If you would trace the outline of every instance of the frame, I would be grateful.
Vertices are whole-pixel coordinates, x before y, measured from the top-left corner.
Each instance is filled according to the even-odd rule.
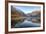
[[[39,31],[45,31],[45,4],[43,2],[26,2],[26,1],[7,1],[7,0],[5,1],[5,33],[8,34],[8,33],[22,33],[22,32],[39,32]],[[35,7],[37,6],[37,7],[40,7],[40,21],[39,22],[40,22],[40,25],[39,26],[35,26],[35,28],[32,28],[33,26],[30,27],[26,27],[26,28],[25,27],[14,27],[13,25],[11,25],[11,20],[10,20],[11,18],[15,18],[13,16],[11,13],[12,10],[11,10],[11,5],[14,10],[13,6],[15,7],[15,6],[21,6],[19,8],[23,6],[28,6],[25,9],[30,6],[31,7],[31,6],[34,7],[35,6]],[[25,12],[27,14],[28,13],[28,9],[27,12]],[[32,13],[37,14],[35,12]],[[41,27],[40,29],[39,27]],[[16,9],[19,10],[19,9]],[[36,12],[39,13],[39,12]],[[21,9],[22,10],[22,8]],[[41,11],[43,11],[41,12]],[[29,18],[29,17],[27,16]],[[11,27],[11,26],[13,26]],[[31,9],[31,8],[30,8]],[[29,13],[30,13],[30,12]],[[12,17],[11,17],[12,16]],[[10,17],[11,17],[11,18]],[[30,20],[29,21],[30,21]],[[34,22],[34,21],[33,21]],[[36,21],[35,21],[36,22]],[[12,23],[13,24],[13,23]],[[19,26],[19,25],[18,26]],[[22,26],[22,25],[21,25]],[[11,28],[11,29],[10,28]]]

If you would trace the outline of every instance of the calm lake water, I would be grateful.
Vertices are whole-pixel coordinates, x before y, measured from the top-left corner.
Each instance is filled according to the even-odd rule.
[[[22,23],[17,23],[15,26],[15,28],[21,28],[32,27],[40,27],[40,23],[34,23],[31,21],[27,19],[29,18],[25,19]]]

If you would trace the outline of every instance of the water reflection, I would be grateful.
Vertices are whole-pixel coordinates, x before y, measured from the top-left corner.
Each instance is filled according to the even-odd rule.
[[[30,18],[25,19],[27,18],[23,19],[19,21],[12,21],[12,28],[20,28],[31,27],[40,27],[40,23],[33,23]]]

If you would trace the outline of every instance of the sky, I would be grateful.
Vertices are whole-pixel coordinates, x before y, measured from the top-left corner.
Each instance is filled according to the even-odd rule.
[[[14,6],[14,8],[19,9],[25,13],[25,14],[30,13],[33,11],[38,10],[42,9],[41,8],[40,6]]]

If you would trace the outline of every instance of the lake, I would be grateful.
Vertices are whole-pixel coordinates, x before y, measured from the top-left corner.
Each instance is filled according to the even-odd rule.
[[[15,25],[15,28],[21,28],[32,27],[40,27],[40,23],[33,23],[30,18],[25,19],[21,24],[20,22]]]

